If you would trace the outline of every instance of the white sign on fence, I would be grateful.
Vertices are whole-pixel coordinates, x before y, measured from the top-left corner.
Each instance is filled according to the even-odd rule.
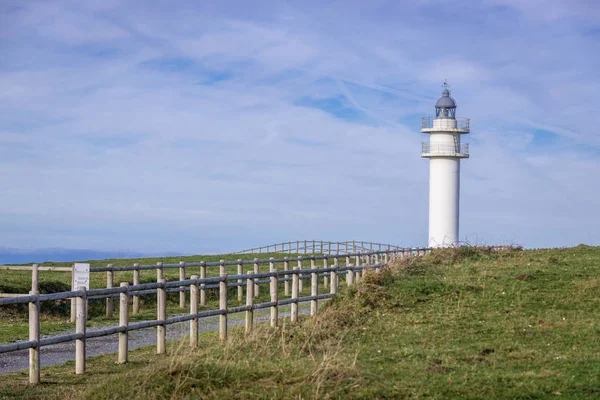
[[[90,271],[90,263],[74,263],[73,272],[73,284],[72,289],[75,290],[82,286],[85,286],[86,290],[89,290],[90,278],[89,279]]]

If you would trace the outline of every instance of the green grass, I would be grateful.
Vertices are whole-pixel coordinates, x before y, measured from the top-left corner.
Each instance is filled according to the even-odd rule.
[[[27,388],[25,373],[6,374],[0,383],[0,397],[41,399],[48,398],[326,398],[541,399],[550,398],[583,399],[600,398],[600,247],[578,246],[570,249],[493,252],[469,249],[437,251],[423,258],[404,261],[378,274],[370,274],[355,287],[346,289],[314,318],[306,318],[299,324],[273,329],[263,325],[252,335],[245,337],[240,329],[233,329],[228,344],[220,345],[213,332],[202,335],[199,348],[190,353],[185,342],[171,344],[169,356],[157,357],[151,348],[132,352],[132,364],[124,366],[114,365],[115,355],[90,358],[88,373],[82,377],[73,375],[73,365],[42,369],[43,384],[35,388]]]

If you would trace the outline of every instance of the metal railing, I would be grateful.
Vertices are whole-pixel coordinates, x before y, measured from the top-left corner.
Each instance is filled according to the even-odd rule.
[[[466,118],[461,118],[456,120],[457,122],[457,128],[460,129],[466,130],[470,130],[470,119]]]
[[[243,250],[232,254],[273,253],[300,254],[331,254],[350,253],[387,250],[400,250],[405,249],[399,246],[375,242],[360,241],[356,240],[339,242],[310,239],[311,240],[300,240],[284,242]]]
[[[462,130],[470,130],[470,119],[468,118],[457,118],[456,121],[456,128]],[[423,117],[422,120],[422,129],[430,129],[434,128],[434,120],[437,118],[429,117]]]
[[[277,327],[280,306],[291,305],[291,323],[298,320],[298,305],[303,302],[310,302],[310,313],[312,317],[318,312],[318,302],[337,295],[340,276],[345,276],[346,285],[350,286],[363,277],[366,270],[372,269],[377,270],[397,257],[421,256],[430,252],[429,247],[415,249],[380,251],[329,256],[316,256],[276,259],[224,261],[205,263],[188,263],[183,266],[201,266],[201,276],[192,275],[190,279],[180,275],[180,280],[167,282],[163,277],[163,268],[181,268],[182,264],[162,264],[151,266],[96,268],[108,272],[157,268],[157,283],[131,284],[122,281],[119,286],[86,290],[84,286],[68,292],[41,294],[35,289],[25,296],[0,299],[0,305],[29,304],[29,340],[0,346],[0,354],[29,348],[29,381],[33,384],[40,383],[40,348],[49,345],[75,341],[75,372],[82,375],[85,371],[86,357],[86,339],[118,334],[118,363],[127,363],[129,332],[136,330],[157,327],[157,354],[164,354],[166,350],[166,331],[169,324],[190,321],[190,343],[193,348],[198,344],[198,319],[219,315],[219,336],[222,341],[227,340],[228,314],[246,312],[246,333],[252,330],[255,310],[270,309],[270,324]],[[75,299],[76,309],[76,333],[40,338],[40,302]],[[87,301],[91,299],[110,299],[119,297],[119,325],[92,331],[86,331]],[[144,294],[156,294],[157,319],[129,323],[129,300]],[[189,313],[167,317],[166,296],[167,291],[190,292]],[[218,290],[219,305],[217,309],[199,311],[198,305],[206,305],[206,290]],[[254,304],[254,298],[258,296],[261,284],[269,284],[270,302]],[[237,287],[238,306],[228,306],[228,287]],[[205,278],[205,268],[210,265],[219,266],[219,276]],[[310,296],[302,296],[303,282],[310,278]],[[226,265],[237,265],[237,274],[227,275]],[[269,272],[260,273],[259,264],[268,264]],[[322,289],[328,289],[326,293],[319,294],[319,278],[323,279]],[[283,299],[279,298],[279,283],[284,283]],[[302,269],[302,261],[310,260],[310,269]],[[243,274],[243,266],[251,264],[253,269]],[[277,271],[276,263],[283,264],[283,270]],[[345,258],[345,266],[339,265],[339,258]],[[245,305],[242,305],[244,287],[246,288]],[[321,269],[316,265],[318,260],[324,261]],[[290,262],[297,262],[297,266],[290,269]]]
[[[468,157],[469,153],[469,145],[464,143],[459,145],[449,144],[431,144],[423,141],[422,146],[422,156],[449,156]]]

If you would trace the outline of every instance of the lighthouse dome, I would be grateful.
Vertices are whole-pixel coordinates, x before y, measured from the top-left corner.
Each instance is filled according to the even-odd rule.
[[[443,85],[444,89],[441,96],[436,103],[435,107],[436,109],[436,118],[447,118],[454,119],[457,105],[454,99],[450,95],[449,86],[445,80]]]
[[[438,108],[457,108],[456,103],[454,99],[450,96],[450,91],[446,88],[445,88],[442,93],[442,97],[440,97],[436,103],[435,107]]]

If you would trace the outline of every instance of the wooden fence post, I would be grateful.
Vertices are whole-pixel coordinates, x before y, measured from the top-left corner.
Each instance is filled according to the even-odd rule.
[[[325,275],[323,278],[323,284],[325,289],[329,288],[328,287],[328,277],[326,272]],[[328,259],[326,256],[323,260],[323,268],[328,268]]]
[[[318,308],[318,299],[316,298],[318,295],[318,271],[313,271],[311,274],[311,296],[314,297],[311,301],[311,307],[310,312],[312,317],[317,314]],[[314,256],[311,260],[311,269],[316,270],[317,268],[315,258],[314,260]]]
[[[179,304],[180,309],[185,309],[186,305],[186,290],[185,292],[186,287],[184,286],[180,286],[180,290],[181,290],[179,294],[180,299]],[[180,261],[179,274],[179,280],[181,281],[185,280],[185,271],[186,267],[184,261]]]
[[[222,342],[227,340],[227,274],[225,269],[224,260],[220,260],[220,274],[221,280],[219,283],[219,304],[221,312],[222,312],[219,316],[219,337]]]
[[[353,272],[352,270],[348,270],[346,276],[346,282],[349,287],[350,283],[349,280],[350,274],[350,272],[354,273]],[[351,258],[347,256],[345,259],[346,266],[350,266],[351,264],[350,259]]]
[[[255,298],[259,297],[259,285],[257,282],[257,280],[255,280],[254,295]],[[258,274],[259,272],[259,266],[258,262],[255,262],[259,259],[255,258],[254,259],[254,264],[253,266],[254,270],[254,274]]]
[[[38,291],[30,291],[29,296],[37,296],[33,301],[29,302],[29,341],[35,341],[35,346],[29,349],[29,384],[40,384],[40,308],[39,295]]]
[[[337,269],[335,270],[330,272],[330,294],[335,295],[337,294],[337,282],[338,284],[337,275],[337,270],[338,266],[336,265],[333,266]]]
[[[163,278],[163,263],[161,262],[157,262],[157,266],[156,270],[157,280],[158,283],[162,282]],[[161,307],[160,300],[161,302],[160,289],[159,287],[157,290],[157,316],[160,311]],[[157,341],[157,345],[158,347],[158,343]],[[159,319],[161,318],[156,318]],[[157,353],[160,354],[162,353]]]
[[[157,290],[157,320],[162,322],[157,327],[157,354],[165,354],[166,352],[166,309],[166,281],[163,277],[160,282],[161,286]]]
[[[284,278],[285,278],[284,283],[284,294],[285,296],[289,296],[290,294],[289,285],[290,287],[289,283],[288,278],[289,280],[289,275],[285,273]],[[284,260],[284,264],[283,268],[284,272],[287,272],[289,269],[289,261],[288,257],[285,257]]]
[[[110,296],[106,298],[106,307],[105,314],[106,318],[113,318],[114,301],[112,296]],[[108,264],[107,267],[111,269],[107,272],[106,288],[112,288],[114,285],[114,277],[113,264]]]
[[[199,299],[198,276],[192,274],[191,279],[195,281],[190,285],[190,312],[194,317],[190,322],[190,343],[191,347],[197,347],[198,341],[198,303]]]
[[[32,278],[31,291],[35,292],[39,292],[39,264],[33,264],[32,267]]]
[[[238,303],[242,304],[243,298],[243,289],[242,284],[243,286],[243,281],[242,279],[238,279],[237,284],[238,282],[237,291],[237,295]],[[237,274],[242,276],[243,272],[243,267],[242,260],[238,259],[237,270]]]
[[[299,267],[294,267],[294,272],[292,276],[292,299],[295,301],[291,303],[291,322],[294,323],[298,320],[298,302],[297,302],[299,295],[299,275],[300,271]]]
[[[157,276],[157,282],[161,282],[161,281],[163,278],[163,263],[161,262],[157,262],[157,266],[156,270]]]
[[[126,288],[125,292],[120,293],[119,327],[125,328],[125,331],[119,333],[118,358],[118,363],[123,364],[128,362],[128,328],[129,318],[128,311],[129,297],[128,282],[122,282],[119,287],[124,287]]]
[[[132,314],[136,316],[139,312],[140,308],[140,298],[138,294],[133,295],[133,299]],[[134,263],[134,268],[136,268],[133,272],[133,285],[139,285],[140,283],[140,276],[139,263]]]
[[[364,277],[366,272],[370,265],[371,264],[370,260],[371,256],[366,254],[365,259],[364,267],[361,272],[362,277]]]
[[[87,299],[85,286],[82,286],[76,289],[79,291],[84,291],[82,295],[76,298],[77,307],[76,318],[76,333],[83,336],[80,338],[76,339],[75,347],[76,351],[75,362],[75,370],[76,374],[84,374],[85,370],[86,352],[86,341],[85,337],[86,333],[87,307],[86,308]]]
[[[339,275],[337,272],[339,271],[337,271],[339,267],[339,257],[335,256],[334,259],[334,266],[336,269],[336,273],[332,276],[335,277],[336,283],[335,281],[336,291],[339,286]],[[333,284],[333,283],[334,282],[330,283]]]
[[[301,293],[303,292],[303,288],[302,269],[302,264],[301,257],[298,257],[297,265],[299,270],[300,270],[298,277],[299,277],[299,282],[298,286],[299,293]]]
[[[351,267],[351,269],[347,270],[346,276],[346,280],[347,286],[350,286],[354,284],[354,271]]]
[[[249,271],[246,273],[252,277],[247,278],[246,291],[246,305],[248,308],[245,314],[245,332],[250,333],[253,328],[253,319],[254,289],[254,280],[252,276],[254,271]]]
[[[270,277],[270,298],[271,302],[276,304],[271,306],[270,315],[270,321],[271,327],[276,327],[278,324],[278,276],[276,275]],[[270,271],[272,273],[276,273],[277,271],[273,262],[271,257],[271,261],[269,265]]]
[[[201,283],[200,288],[200,303],[201,307],[206,305],[206,291],[205,287],[206,285],[205,283]],[[204,261],[201,261],[200,275],[200,279],[206,279],[206,268],[207,268]]]

